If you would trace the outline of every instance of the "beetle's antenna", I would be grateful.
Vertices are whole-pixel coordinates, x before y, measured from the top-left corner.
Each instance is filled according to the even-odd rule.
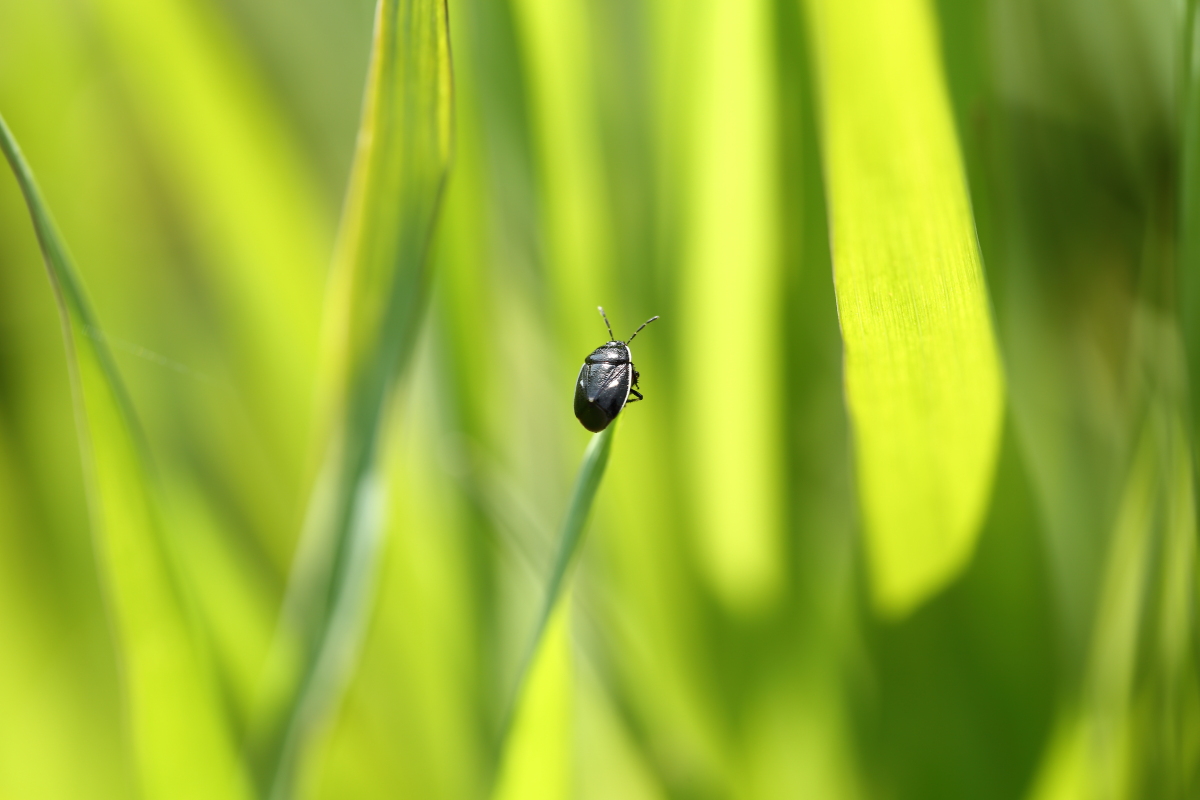
[[[659,315],[655,315],[642,324],[634,333],[626,343],[627,344],[632,341],[641,330],[651,323],[659,319]]]
[[[616,341],[609,322],[603,308],[600,306],[598,306],[599,313],[600,313],[605,323],[607,328],[610,335],[610,341]]]

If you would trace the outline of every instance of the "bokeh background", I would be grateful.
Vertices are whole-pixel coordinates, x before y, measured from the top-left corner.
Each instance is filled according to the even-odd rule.
[[[799,0],[449,0],[455,91],[455,154],[429,262],[428,296],[415,355],[390,403],[383,449],[389,515],[362,639],[342,694],[303,751],[294,795],[307,798],[1028,798],[1032,800],[1200,797],[1200,684],[1197,669],[1193,416],[1187,393],[1197,241],[1191,47],[1195,3],[1166,0],[945,0],[930,4],[967,177],[1006,383],[1004,421],[988,508],[969,562],[906,614],[880,613],[869,587],[828,232],[809,18]],[[326,279],[351,162],[371,43],[371,0],[0,0],[0,109],[22,146],[73,253],[150,444],[171,534],[204,627],[233,737],[247,736],[319,457],[318,354]],[[91,540],[61,326],[26,210],[13,180],[0,181],[0,799],[138,797],[138,758],[128,740],[119,653]],[[571,414],[570,387],[582,357],[606,338],[595,305],[603,303],[620,337],[659,313],[634,347],[646,400],[624,414],[573,583],[564,646],[539,664],[514,766],[501,767],[495,741],[532,632],[576,468],[589,437]]]

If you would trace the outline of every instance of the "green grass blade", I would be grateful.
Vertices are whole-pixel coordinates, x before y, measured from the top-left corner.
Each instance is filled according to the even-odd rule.
[[[858,477],[873,595],[881,612],[902,615],[959,573],[972,552],[991,489],[1003,409],[1003,381],[962,162],[942,72],[935,20],[927,0],[808,1],[808,10],[819,78],[822,141],[837,299],[844,346],[846,399],[854,428]]]
[[[569,633],[570,603],[568,591],[539,636],[536,653],[527,667],[520,698],[520,707],[516,709],[504,744],[505,748],[491,800],[567,800],[572,797],[573,775],[572,698],[574,686]]]
[[[512,741],[523,736],[515,731],[522,726],[525,720],[543,717],[538,711],[526,712],[526,704],[544,693],[536,691],[531,679],[538,674],[545,674],[547,680],[556,681],[561,679],[562,669],[542,665],[545,661],[556,662],[558,653],[545,652],[556,647],[550,643],[554,637],[548,636],[552,619],[557,619],[562,627],[565,623],[565,609],[560,609],[570,568],[580,550],[589,515],[608,462],[617,423],[593,436],[586,450],[575,483],[546,590],[530,644],[519,670],[512,702],[502,725],[498,741],[499,762],[497,776],[496,797],[521,796],[521,787],[512,785],[513,775],[530,774],[523,765],[510,763],[517,751],[511,747]],[[536,757],[537,747],[521,747],[520,753]]]
[[[784,548],[782,415],[779,292],[783,289],[777,205],[779,194],[775,139],[774,72],[769,2],[711,3],[695,10],[701,45],[693,57],[695,106],[690,171],[693,177],[684,264],[682,334],[687,341],[705,341],[714,363],[739,364],[737,413],[713,414],[707,403],[685,403],[686,425],[705,434],[691,438],[689,458],[701,561],[719,595],[729,607],[741,612],[761,612],[778,601],[785,581],[787,559]],[[710,390],[712,377],[703,370],[690,370],[685,395],[698,398]]]
[[[1189,743],[1200,733],[1200,687],[1196,667],[1196,527],[1193,462],[1182,406],[1171,400],[1151,403],[1122,488],[1107,551],[1085,672],[1064,705],[1029,795],[1030,800],[1061,800],[1084,797],[1194,797],[1200,780]]]
[[[288,797],[293,791],[297,759],[312,732],[342,692],[356,654],[373,596],[383,518],[377,461],[386,401],[410,359],[425,295],[427,255],[450,160],[452,87],[447,14],[443,0],[381,0],[377,7],[373,52],[358,143],[329,296],[324,406],[330,432],[321,471],[310,504],[255,733],[260,786],[271,797]]]
[[[189,604],[177,576],[168,539],[163,528],[145,446],[133,410],[60,235],[11,132],[0,117],[0,145],[26,200],[60,310],[96,548],[118,637],[135,751],[145,794],[149,798],[249,797],[248,787],[224,713],[222,700]]]
[[[1180,170],[1179,246],[1180,314],[1187,354],[1191,410],[1189,421],[1193,432],[1200,431],[1200,225],[1194,224],[1200,209],[1200,17],[1195,0],[1187,2],[1183,33],[1182,99]]]

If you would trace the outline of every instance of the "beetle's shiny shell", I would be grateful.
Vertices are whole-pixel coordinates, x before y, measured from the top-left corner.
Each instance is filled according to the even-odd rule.
[[[595,432],[605,429],[624,407],[629,397],[634,372],[630,349],[623,342],[611,341],[593,351],[586,359],[580,370],[575,389],[574,404],[575,415],[587,430]]]

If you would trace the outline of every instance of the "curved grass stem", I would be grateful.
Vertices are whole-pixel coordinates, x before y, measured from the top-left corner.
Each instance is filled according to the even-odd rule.
[[[493,789],[502,773],[509,742],[527,687],[530,674],[545,641],[550,622],[562,600],[570,569],[581,547],[592,506],[607,465],[617,424],[615,422],[604,430],[594,435],[585,452],[574,486],[567,514],[563,524],[551,572],[533,634],[520,666],[512,694],[496,742],[496,770],[494,774]]]

